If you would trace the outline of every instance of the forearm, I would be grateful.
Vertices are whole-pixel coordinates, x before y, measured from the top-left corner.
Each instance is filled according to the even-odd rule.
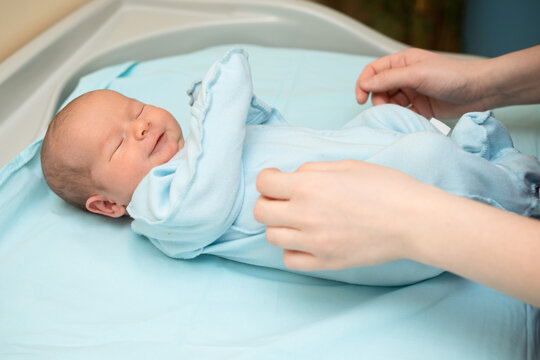
[[[484,98],[485,109],[514,105],[540,103],[540,45],[534,47],[490,59],[482,60],[483,63],[482,70],[476,74],[477,79],[480,86],[478,90],[480,96]]]
[[[404,251],[406,257],[430,265],[442,268],[540,307],[540,223],[535,220],[504,211],[473,201],[449,194],[437,189],[432,189],[428,205],[424,202],[413,208],[408,217],[413,222],[403,231],[408,235]]]

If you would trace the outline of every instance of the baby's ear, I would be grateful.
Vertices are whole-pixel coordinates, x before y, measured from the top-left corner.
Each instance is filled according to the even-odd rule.
[[[88,211],[99,214],[111,217],[117,218],[122,216],[126,214],[126,210],[125,206],[116,203],[108,199],[101,195],[92,195],[86,202],[86,207]]]

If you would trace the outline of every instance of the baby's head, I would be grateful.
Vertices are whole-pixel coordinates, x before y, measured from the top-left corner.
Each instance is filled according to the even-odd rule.
[[[41,160],[44,176],[51,189],[68,203],[95,213],[113,217],[123,216],[137,185],[153,167],[166,163],[183,147],[184,143],[181,129],[174,117],[164,109],[149,105],[110,90],[97,90],[82,95],[69,103],[54,117],[49,126],[42,144]]]

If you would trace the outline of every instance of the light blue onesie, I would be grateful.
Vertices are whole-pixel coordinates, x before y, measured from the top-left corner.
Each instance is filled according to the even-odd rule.
[[[398,169],[423,182],[434,185],[454,194],[477,200],[527,216],[537,205],[537,185],[540,181],[540,165],[535,158],[520,153],[514,149],[507,131],[489,112],[465,114],[448,137],[443,135],[424,118],[407,109],[392,105],[377,106],[363,112],[339,130],[325,131],[288,126],[276,110],[267,106],[253,95],[251,76],[246,54],[241,49],[233,49],[213,65],[202,81],[195,84],[188,92],[192,100],[190,131],[184,148],[167,163],[153,169],[138,186],[127,210],[133,219],[132,230],[143,235],[168,256],[185,259],[193,258],[201,254],[211,254],[246,263],[283,269],[282,249],[269,245],[265,240],[265,227],[253,218],[253,207],[259,195],[255,186],[257,174],[264,168],[273,167],[292,172],[305,162],[350,159],[364,160]],[[397,260],[383,265],[334,271],[309,272],[309,275],[365,285],[401,285],[437,276],[442,270],[407,260]],[[389,219],[400,214],[388,214]]]

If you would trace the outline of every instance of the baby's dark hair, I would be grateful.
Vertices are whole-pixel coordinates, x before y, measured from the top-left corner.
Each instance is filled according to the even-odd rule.
[[[78,164],[72,161],[68,162],[67,156],[71,150],[65,143],[69,141],[66,129],[66,125],[73,120],[74,115],[73,110],[79,101],[83,100],[86,95],[82,95],[71,102],[58,112],[49,125],[42,144],[41,155],[41,164],[44,177],[50,188],[60,197],[67,202],[81,209],[86,209],[86,202],[89,197],[94,195],[96,187],[91,178],[90,168],[84,164]]]

